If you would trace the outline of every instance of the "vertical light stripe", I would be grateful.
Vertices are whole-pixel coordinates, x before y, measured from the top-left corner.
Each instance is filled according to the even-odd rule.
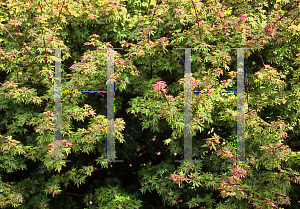
[[[191,80],[192,71],[191,62],[191,48],[184,48],[185,50],[185,81],[184,88],[185,90],[184,95],[185,99],[184,114],[184,160],[175,160],[175,162],[192,162],[192,101]],[[181,49],[183,48],[178,48]]]
[[[115,93],[114,72],[114,49],[123,49],[121,48],[97,48],[100,49],[106,49],[107,51],[107,91],[102,91],[107,93],[107,108],[106,112],[107,118],[107,124],[106,133],[107,131],[106,140],[106,147],[107,159],[105,160],[100,161],[102,162],[124,162],[124,160],[115,160],[115,137],[114,116],[114,101]]]
[[[184,118],[184,161],[192,162],[192,101],[191,80],[192,69],[191,64],[191,48],[187,48],[186,50],[185,48],[185,91],[184,95],[185,97]]]
[[[113,162],[115,159],[115,142],[114,123],[114,99],[115,95],[114,82],[114,49],[108,47],[107,52],[107,156],[108,162]]]
[[[62,92],[61,79],[61,49],[55,49],[55,71],[54,92],[55,109],[54,116],[54,132],[55,136],[54,147],[54,160],[55,162],[60,161],[62,161],[62,132],[61,134],[62,128],[62,111],[61,96]]]
[[[245,112],[244,108],[245,100],[245,93],[244,95],[245,90],[244,71],[244,49],[242,48],[238,48],[237,51],[237,160],[240,161],[245,161],[245,140],[244,136],[245,130]]]

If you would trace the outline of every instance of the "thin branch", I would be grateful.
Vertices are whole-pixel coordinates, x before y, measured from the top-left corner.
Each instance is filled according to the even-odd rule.
[[[11,37],[14,41],[17,47],[21,50],[17,44],[16,40],[15,40],[9,31],[2,25],[0,25],[2,27],[6,30],[6,31]]]
[[[293,134],[290,138],[289,136],[289,139],[285,140],[285,143],[286,143],[292,138],[294,138],[292,137],[296,134],[294,132]],[[286,144],[283,143],[282,145],[277,148],[276,149],[276,150],[283,146],[284,145],[288,145]]]
[[[261,53],[259,47],[257,46],[257,42],[256,45],[258,49],[262,63],[263,63],[263,66],[265,66],[264,61],[263,61]]]
[[[273,26],[278,22],[290,12],[294,9],[295,9],[297,5],[296,5],[293,7],[282,16],[273,24]],[[298,2],[297,1],[297,3],[298,3]]]
[[[57,28],[58,21],[60,17],[61,12],[63,8],[61,5],[61,10],[59,12],[58,18],[57,19],[56,26]],[[65,0],[64,0],[63,5],[65,4]],[[83,3],[84,5],[84,2]]]
[[[287,12],[273,23],[273,26],[278,22],[285,16],[294,9],[297,7],[295,6],[293,7]],[[261,34],[261,35],[257,37],[254,41],[255,41],[259,40],[263,35],[264,37],[264,34]],[[296,1],[296,3],[300,3],[298,2]]]
[[[43,164],[43,166],[39,172],[36,179],[35,178],[35,182],[34,189],[36,186],[37,180],[40,173],[44,167],[45,164]]]
[[[45,55],[47,54],[46,49],[45,37],[43,37],[44,49]],[[44,61],[46,62],[48,69],[49,67],[48,63],[46,57],[46,55],[44,58]],[[44,35],[44,30],[42,27],[42,32]],[[42,7],[40,4],[40,6],[42,12]],[[40,17],[39,18],[40,20]],[[40,21],[41,23],[41,20]]]
[[[295,17],[291,22],[287,28],[290,27],[295,20],[300,14],[299,12],[299,14],[295,16]]]
[[[60,18],[61,12],[63,8],[62,4],[61,6],[60,4],[61,8],[59,11],[59,13],[57,19],[56,25],[54,29],[55,33],[56,32],[56,28],[58,27],[58,21]],[[54,33],[51,29],[48,30],[53,33]],[[65,0],[63,2],[63,6],[65,4]],[[85,2],[82,2],[84,6],[85,6],[84,3]],[[54,38],[50,39],[53,40],[53,39]]]
[[[199,35],[200,41],[200,43],[202,38],[201,37],[200,28],[198,16],[197,11],[195,6],[195,2],[194,4],[193,0],[191,0],[196,14],[196,21],[198,25]]]
[[[254,111],[255,110],[257,113],[257,103],[255,99],[254,99],[256,104],[255,107]],[[253,110],[250,110],[249,112],[249,106],[248,108],[248,112],[244,113],[247,114]],[[249,104],[248,103],[248,105],[249,105]]]
[[[157,7],[154,11],[154,13],[153,13],[150,25],[149,29],[148,33],[149,31],[148,38],[148,43],[150,40],[150,33],[152,24],[154,17],[155,14],[158,8]]]
[[[72,193],[64,192],[60,194],[67,194],[79,196],[84,196],[82,197],[88,198],[88,196],[87,195],[83,195]]]
[[[147,12],[147,17],[149,14],[150,4],[151,0],[149,0]]]
[[[26,45],[23,44],[24,47],[29,55],[31,55],[31,54],[28,50],[26,46]],[[10,13],[8,9],[7,11],[9,14],[11,18],[12,19],[13,19],[12,15]],[[14,26],[16,30],[18,34],[19,32],[15,25]],[[21,36],[18,36],[21,42],[22,44],[23,42],[20,37]]]
[[[135,33],[137,29],[138,29],[140,24],[146,22],[144,21],[140,23],[139,23],[137,27],[130,36],[126,42],[127,44],[128,42]],[[149,14],[150,0],[149,1],[147,15],[148,17]],[[152,24],[153,16],[152,18],[151,22]],[[154,13],[155,15],[155,12]],[[149,42],[149,39],[148,40]]]
[[[130,36],[126,42],[127,44],[128,42],[134,34],[138,28],[141,23],[139,23],[139,24],[132,34]],[[144,22],[145,22],[145,21],[144,20]],[[142,23],[143,23],[143,22],[142,21]]]

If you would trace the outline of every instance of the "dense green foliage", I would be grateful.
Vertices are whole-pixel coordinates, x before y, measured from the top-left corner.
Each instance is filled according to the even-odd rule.
[[[9,208],[159,208],[298,208],[300,173],[299,115],[300,83],[299,2],[276,0],[223,0],[180,0],[150,1],[136,0],[102,1],[97,0],[12,0],[0,2],[0,83],[0,150],[0,208]],[[236,151],[236,94],[204,93],[192,95],[193,125],[193,159],[201,162],[174,162],[183,158],[184,136],[184,50],[178,48],[199,48],[192,51],[192,79],[193,91],[206,90],[215,91],[236,89],[236,71],[237,51],[228,48],[245,48],[245,65],[246,85],[245,120],[246,162],[235,161]],[[107,54],[103,47],[124,47],[114,51],[116,160],[123,158],[124,162],[107,163],[99,162],[106,159],[106,94],[62,93],[63,159],[71,162],[53,162],[54,124],[54,48],[71,48],[62,50],[62,90],[106,90]]]

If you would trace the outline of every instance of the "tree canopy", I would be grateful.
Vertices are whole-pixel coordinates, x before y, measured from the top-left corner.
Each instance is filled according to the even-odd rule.
[[[298,208],[300,173],[299,114],[300,82],[299,1],[281,0],[156,0],[102,0],[9,0],[0,2],[0,119],[0,208],[9,208],[145,208]],[[115,144],[115,158],[125,162],[105,162],[107,155],[106,143],[107,127],[107,95],[103,93],[81,93],[86,90],[97,91],[107,89],[107,48],[114,48],[115,116],[114,124]],[[221,92],[237,90],[237,51],[244,47],[245,95],[245,161],[237,160],[236,142],[237,130],[237,93]],[[54,162],[54,112],[55,51],[61,47],[62,89],[71,92],[62,94],[62,159],[71,162]],[[192,157],[195,162],[174,162],[184,158],[185,77],[190,75],[192,91],[204,91],[192,94]],[[192,74],[185,74],[185,48],[192,48],[191,62]]]

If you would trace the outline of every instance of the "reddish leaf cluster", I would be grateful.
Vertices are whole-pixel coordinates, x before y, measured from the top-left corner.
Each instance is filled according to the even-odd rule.
[[[171,177],[166,177],[164,178],[169,178],[173,180],[173,182],[179,182],[183,180],[184,176],[183,176],[176,174],[171,174]]]
[[[168,40],[166,37],[162,37],[164,38],[160,38],[160,41],[158,43],[162,45],[169,45]],[[153,47],[152,46],[152,48],[153,48]]]
[[[272,38],[274,38],[276,34],[277,30],[277,27],[274,25],[268,25],[265,27],[265,32],[266,30],[267,34],[272,36]]]
[[[220,155],[225,158],[229,158],[232,159],[233,157],[233,155],[231,151],[222,149],[219,149],[217,153],[217,155]]]
[[[167,87],[167,86],[165,81],[158,81],[156,82],[155,83],[153,87],[154,92],[158,92],[160,95],[163,91],[164,94],[168,91],[164,88]]]
[[[244,14],[246,15],[242,15],[241,17],[238,17],[241,22],[246,22],[246,17],[249,15]]]
[[[222,190],[221,191],[221,195],[223,199],[224,198],[228,196],[235,196],[237,191],[234,190],[240,181],[241,178],[245,178],[247,174],[245,169],[244,169],[240,167],[235,167],[232,171],[232,176],[228,177],[227,180],[223,180],[221,181],[221,185],[218,189]]]

